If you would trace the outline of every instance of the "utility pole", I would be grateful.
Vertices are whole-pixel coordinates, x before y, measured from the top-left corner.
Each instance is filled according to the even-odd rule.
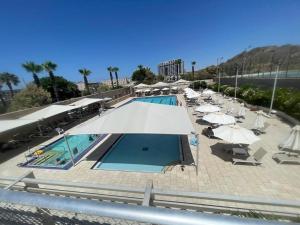
[[[217,58],[217,66],[218,80],[218,93],[220,93],[220,67],[219,69],[222,60],[223,58],[222,56],[221,58]]]
[[[269,116],[270,115],[272,111],[273,105],[275,94],[277,82],[277,80],[279,72],[279,66],[278,64],[277,69],[274,81],[272,96],[271,101],[269,112]]]

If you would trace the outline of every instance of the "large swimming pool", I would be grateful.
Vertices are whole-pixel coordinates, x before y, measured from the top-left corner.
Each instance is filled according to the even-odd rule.
[[[110,149],[107,153],[94,167],[94,169],[113,170],[123,171],[144,172],[162,172],[166,166],[173,164],[178,164],[180,161],[180,151],[181,153],[180,137],[177,135],[168,135],[146,134],[128,134],[120,137],[120,138]]]
[[[70,150],[71,150],[75,163],[97,143],[102,139],[103,139],[105,135],[96,135],[92,134],[90,135],[72,135],[66,136],[67,142],[62,138],[46,146],[42,147],[26,157],[29,159],[23,166],[29,167],[52,168],[63,169],[67,169],[71,167],[73,163],[71,159]]]
[[[168,96],[155,96],[147,97],[135,98],[130,101],[130,102],[134,101],[138,101],[152,103],[161,104],[172,105],[176,105],[177,100],[176,96],[172,95]]]
[[[180,136],[176,135],[141,134],[125,134],[127,135],[122,135],[116,143],[112,145],[105,155],[95,164],[94,169],[141,172],[162,172],[167,165],[176,164],[181,160],[181,143]],[[135,101],[139,101],[151,103],[171,105],[176,105],[176,96],[157,96],[153,97],[149,97],[135,98],[128,103]]]

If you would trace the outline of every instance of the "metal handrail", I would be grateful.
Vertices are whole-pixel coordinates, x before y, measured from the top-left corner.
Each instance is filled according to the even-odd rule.
[[[150,191],[152,195],[168,196],[177,197],[191,198],[200,199],[229,202],[265,205],[276,206],[280,206],[296,208],[300,208],[300,201],[294,200],[282,200],[262,198],[235,196],[216,193],[193,192],[181,191],[167,190],[163,190],[154,188]],[[68,187],[77,188],[92,189],[109,191],[124,192],[131,193],[144,194],[146,188],[136,188],[124,186],[111,185],[103,184],[83,183],[79,182],[70,182],[51,180],[44,179],[28,178],[26,177],[19,181],[20,182],[28,184],[38,184],[54,186]],[[0,176],[0,180],[7,181],[16,181],[20,177],[6,177]]]
[[[76,199],[65,197],[50,196],[39,194],[0,189],[0,202],[4,202],[49,209],[81,214],[120,219],[164,225],[202,225],[239,225],[243,224],[252,225],[283,225],[287,224],[292,225],[295,223],[286,223],[274,221],[269,221],[256,219],[242,218],[230,216],[226,216],[178,210],[133,205],[113,203],[103,202],[90,200]]]

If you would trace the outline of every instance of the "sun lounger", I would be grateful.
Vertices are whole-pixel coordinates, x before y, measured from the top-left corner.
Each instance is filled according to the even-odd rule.
[[[234,165],[238,163],[245,164],[247,164],[258,165],[262,163],[261,160],[266,154],[267,152],[263,148],[259,148],[253,155],[248,157],[248,158],[244,160],[245,159],[237,159],[233,158],[233,163]]]
[[[290,163],[291,164],[300,164],[300,156],[298,155],[291,155],[283,153],[277,153],[273,155],[272,158],[280,164]]]

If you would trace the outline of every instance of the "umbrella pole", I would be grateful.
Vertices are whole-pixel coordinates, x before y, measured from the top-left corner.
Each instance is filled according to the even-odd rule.
[[[72,152],[71,151],[70,147],[65,134],[63,134],[64,138],[65,141],[68,148],[68,152],[69,151],[73,166],[75,166],[75,164]]]

